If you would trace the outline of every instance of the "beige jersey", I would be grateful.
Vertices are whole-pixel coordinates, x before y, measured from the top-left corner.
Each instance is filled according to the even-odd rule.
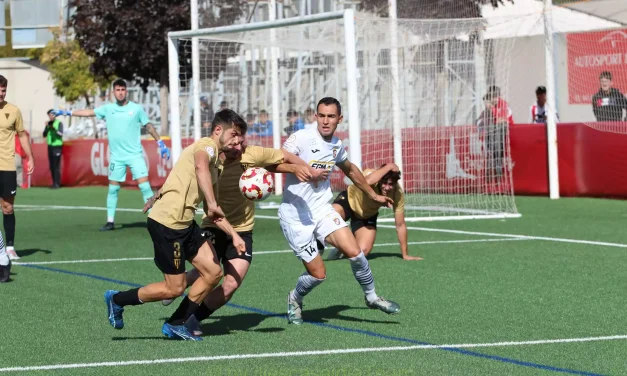
[[[14,105],[3,101],[0,105],[0,171],[16,171],[15,152],[15,139],[16,133],[24,132],[23,121],[21,111]]]
[[[217,200],[218,204],[225,214],[226,218],[232,226],[236,232],[252,231],[254,224],[254,217],[255,207],[254,202],[245,198],[240,191],[239,186],[239,181],[242,174],[245,170],[251,167],[263,167],[283,163],[284,157],[281,150],[256,146],[247,146],[240,159],[236,160],[225,160],[221,166],[221,171],[218,179]],[[203,215],[203,221],[200,227],[217,227]]]
[[[367,219],[377,214],[381,204],[373,200],[353,184],[348,187],[347,191],[349,204],[355,216],[361,219]],[[394,212],[400,212],[404,211],[404,193],[398,183],[396,183],[394,189],[388,192],[387,196],[394,200],[393,208]],[[380,195],[381,192],[377,182],[371,186],[376,193]],[[367,168],[364,172],[364,177],[374,171]]]
[[[196,174],[194,157],[195,153],[200,151],[206,153],[209,158],[209,165],[215,194],[217,186],[220,161],[218,157],[219,152],[215,143],[211,138],[202,138],[184,149],[161,189],[161,196],[155,203],[149,215],[152,219],[169,228],[177,230],[188,228],[192,224],[197,209],[205,198],[199,187]]]

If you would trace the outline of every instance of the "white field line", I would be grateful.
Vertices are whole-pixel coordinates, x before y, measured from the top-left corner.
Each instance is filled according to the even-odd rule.
[[[138,257],[134,258],[119,258],[97,259],[69,260],[22,262],[13,262],[13,265],[41,265],[64,264],[92,263],[109,262],[136,261],[152,261],[153,257]],[[495,239],[492,238],[488,239],[455,240],[445,241],[434,241],[412,242],[408,242],[408,245],[439,244],[448,244],[467,243],[486,242],[509,241],[516,241],[527,240],[525,239]],[[288,249],[288,250],[255,251],[254,250],[254,255],[291,253],[294,251]],[[382,243],[373,245],[376,247],[398,246],[398,243]]]
[[[214,361],[238,359],[271,358],[280,358],[306,356],[313,356],[345,354],[402,351],[456,348],[471,348],[539,345],[584,342],[619,340],[627,339],[627,335],[616,335],[612,336],[558,339],[525,341],[515,341],[488,343],[464,344],[436,345],[422,345],[364,348],[335,349],[306,351],[262,353],[191,357],[183,358],[167,358],[147,360],[138,360],[107,362],[57,364],[34,366],[24,366],[0,368],[0,372],[45,371],[49,370],[66,369],[112,367],[176,363]]]
[[[408,227],[406,228],[410,230],[458,234],[483,236],[498,237],[512,238],[528,240],[534,240],[560,242],[578,244],[583,244],[623,248],[627,248],[627,244],[593,241],[573,239],[535,236],[482,232],[456,230],[419,227]],[[98,210],[107,210],[102,207],[80,206],[65,206],[43,205],[14,205],[18,208],[44,207],[50,209]],[[255,215],[255,218],[262,219],[278,219],[278,216]],[[119,211],[137,212],[141,212],[141,209],[118,208]],[[378,224],[378,227],[385,228],[395,228],[395,225],[388,225]]]

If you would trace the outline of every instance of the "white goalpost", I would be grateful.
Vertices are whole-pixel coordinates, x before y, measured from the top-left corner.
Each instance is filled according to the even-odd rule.
[[[435,20],[387,19],[348,9],[340,11],[254,23],[168,33],[170,88],[170,116],[173,162],[178,158],[183,148],[206,133],[207,120],[223,106],[236,111],[249,122],[246,143],[278,148],[293,131],[313,122],[311,114],[320,98],[327,96],[335,97],[341,102],[344,119],[336,133],[343,141],[352,162],[362,169],[375,169],[386,163],[395,162],[401,167],[406,216],[408,221],[519,217],[514,200],[508,130],[503,122],[482,121],[481,111],[502,111],[499,99],[507,94],[511,40],[484,41],[478,36],[485,26],[483,19]],[[332,188],[336,193],[346,189],[347,180],[338,170],[331,174]],[[379,219],[393,222],[392,210],[382,210]],[[277,194],[281,194],[281,185],[277,184]]]

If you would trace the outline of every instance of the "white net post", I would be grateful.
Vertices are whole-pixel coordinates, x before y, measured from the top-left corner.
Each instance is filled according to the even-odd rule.
[[[392,91],[392,118],[394,154],[394,162],[399,168],[403,172],[402,132],[400,98],[400,81],[398,47],[397,8],[397,4],[396,0],[389,0],[390,33],[392,44],[390,52],[391,56],[391,62],[392,78],[393,84],[396,89]],[[401,174],[401,179],[399,183],[403,188],[403,180]]]
[[[199,44],[198,37],[193,37],[192,40],[192,98],[193,120],[193,137],[195,141],[201,138],[201,121],[200,94],[200,67]],[[191,0],[191,30],[197,30],[199,25],[198,0]]]
[[[170,130],[172,158],[172,165],[174,165],[180,156],[182,151],[181,129],[179,97],[179,62],[178,45],[177,40],[173,39],[169,32],[168,39],[169,80],[169,91],[170,124]]]
[[[279,78],[278,57],[279,52],[277,47],[275,47],[276,41],[276,30],[271,28],[270,32],[271,42],[270,53],[271,64],[270,68],[271,82],[271,91],[273,135],[273,147],[277,149],[281,148],[281,129],[280,124],[281,120],[280,107]],[[269,20],[273,22],[276,18],[277,7],[276,0],[270,0],[269,7]],[[283,192],[283,181],[282,176],[277,174],[275,177],[275,191],[277,195],[281,195]]]
[[[358,92],[357,77],[356,33],[355,28],[355,14],[354,10],[350,9],[344,12],[344,36],[345,48],[346,80],[347,84],[349,137],[350,141],[349,146],[349,154],[351,162],[361,169],[362,165],[361,133]]]
[[[552,8],[552,0],[544,0],[544,11],[543,15],[544,27],[545,51],[546,86],[547,92],[547,109],[546,113],[547,135],[548,160],[549,182],[549,195],[551,199],[558,199],[560,195],[559,190],[557,131],[557,126],[555,114],[556,104],[555,75],[554,77],[555,66],[553,57],[554,53],[553,17]]]

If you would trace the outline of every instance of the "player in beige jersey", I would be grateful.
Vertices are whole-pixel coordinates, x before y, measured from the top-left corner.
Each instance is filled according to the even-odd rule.
[[[223,266],[224,272],[224,278],[221,285],[211,292],[196,312],[195,317],[199,322],[207,318],[230,300],[242,283],[252,262],[253,248],[253,233],[255,209],[254,202],[245,198],[239,190],[239,181],[242,174],[246,169],[253,167],[263,167],[272,172],[287,173],[293,173],[300,181],[313,181],[326,180],[329,172],[325,170],[316,170],[312,168],[294,154],[281,150],[256,146],[245,146],[242,155],[232,152],[221,154],[222,163],[218,181],[217,199],[219,205],[224,212],[227,219],[246,244],[246,252],[242,254],[236,251],[232,245],[227,234],[219,228],[204,215],[201,226],[205,237],[211,241]],[[191,284],[198,276],[198,272],[193,270],[187,273],[187,283]],[[199,326],[194,329],[193,335],[202,335]],[[168,305],[173,301],[169,299],[163,301],[163,305]]]
[[[34,171],[34,161],[27,135],[24,128],[21,112],[15,105],[8,103],[5,99],[7,91],[8,81],[5,77],[0,75],[0,202],[3,214],[3,223],[7,242],[6,247],[0,233],[0,282],[8,282],[10,273],[10,260],[20,259],[14,249],[15,226],[14,203],[17,187],[17,181],[15,155],[15,137],[17,132],[21,146],[28,158],[28,175]]]
[[[218,170],[220,165],[219,152],[241,151],[241,144],[247,125],[241,117],[231,110],[225,109],[216,114],[212,124],[212,132],[210,137],[201,139],[184,149],[163,186],[159,191],[147,221],[148,229],[154,245],[155,263],[164,275],[165,281],[122,292],[108,290],[105,294],[110,324],[118,330],[124,326],[122,315],[124,306],[175,298],[183,294],[187,286],[185,275],[185,260],[189,261],[199,272],[200,276],[190,288],[188,293],[172,316],[163,324],[162,333],[168,337],[187,340],[201,340],[202,338],[191,334],[187,327],[195,321],[193,314],[206,296],[217,286],[222,277],[222,270],[218,262],[215,250],[205,239],[194,219],[195,214],[201,202],[205,202],[204,210],[209,220],[231,236],[234,248],[239,252],[245,252],[245,243],[224,217],[224,213],[217,203],[215,192],[218,180]]]
[[[333,207],[341,216],[346,221],[350,219],[351,223],[351,229],[357,241],[365,256],[368,256],[372,249],[376,238],[378,212],[382,205],[368,197],[354,185],[349,185],[346,191],[339,193],[333,203]],[[404,260],[422,260],[422,258],[408,255],[407,232],[404,209],[405,205],[404,193],[398,182],[401,174],[397,164],[389,163],[376,170],[369,169],[363,170],[366,180],[376,193],[389,197],[394,201],[393,207],[396,229],[402,256]],[[334,248],[329,253],[327,260],[337,259],[344,255]]]

